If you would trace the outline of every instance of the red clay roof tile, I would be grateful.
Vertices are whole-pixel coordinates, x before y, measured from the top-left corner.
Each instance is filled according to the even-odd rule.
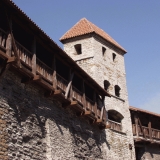
[[[76,37],[87,34],[91,33],[95,33],[111,43],[115,46],[124,51],[125,52],[127,51],[122,47],[111,37],[104,31],[89,21],[85,18],[83,18],[78,22],[69,30],[60,38],[60,42],[61,41],[75,37]]]

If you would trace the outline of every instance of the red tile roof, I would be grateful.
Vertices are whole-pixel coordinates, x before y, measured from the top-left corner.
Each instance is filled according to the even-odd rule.
[[[111,37],[104,31],[89,21],[85,18],[82,19],[78,22],[69,30],[60,38],[60,42],[61,41],[75,37],[76,37],[87,34],[91,33],[95,33],[103,38],[126,53],[126,50],[122,47]]]

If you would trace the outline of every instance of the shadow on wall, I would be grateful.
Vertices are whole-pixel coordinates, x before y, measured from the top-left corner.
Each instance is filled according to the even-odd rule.
[[[45,140],[47,133],[46,126],[46,122],[49,118],[50,122],[50,138],[52,146],[52,151],[54,155],[54,150],[57,146],[61,147],[66,146],[70,144],[74,152],[74,156],[81,159],[86,158],[103,158],[104,153],[101,149],[102,144],[106,143],[106,144],[110,150],[108,142],[106,140],[106,135],[105,130],[100,130],[97,126],[89,124],[90,123],[81,117],[77,117],[68,109],[61,108],[61,104],[52,98],[44,98],[44,92],[38,85],[34,84],[25,85],[20,83],[20,81],[15,83],[12,79],[7,80],[3,80],[2,88],[0,88],[3,92],[0,91],[3,95],[1,96],[6,96],[8,103],[9,107],[8,122],[8,132],[10,136],[10,140],[9,141],[16,145],[17,141],[13,141],[13,136],[14,132],[18,133],[17,139],[22,139],[21,141],[22,145],[29,145],[34,148],[34,146],[39,146],[45,155],[46,149],[46,144]],[[66,149],[66,155],[67,153],[67,147]],[[64,154],[63,152],[61,153],[58,154]]]

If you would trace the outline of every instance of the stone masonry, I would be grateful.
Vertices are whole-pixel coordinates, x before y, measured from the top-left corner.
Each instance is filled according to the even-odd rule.
[[[66,160],[83,159],[106,159],[106,149],[102,146],[106,146],[109,144],[106,140],[106,134],[104,130],[100,130],[97,126],[88,124],[90,123],[84,118],[77,117],[71,110],[62,108],[60,102],[55,99],[51,98],[45,98],[44,95],[45,90],[41,87],[35,83],[27,84],[21,84],[21,76],[17,72],[11,71],[7,71],[0,83],[0,115],[1,113],[0,122],[1,123],[0,130],[1,134],[0,145],[0,159],[5,160],[5,159],[12,160],[54,160],[62,159]]]
[[[109,43],[100,37],[96,35],[93,36],[89,35],[84,35],[70,39],[64,41],[64,49],[70,57],[72,57],[77,63],[82,68],[104,88],[104,80],[108,80],[111,84],[108,90],[110,94],[115,95],[114,86],[117,85],[121,87],[120,94],[120,99],[113,97],[112,98],[106,97],[105,101],[105,105],[107,110],[113,109],[117,111],[123,115],[122,126],[122,133],[116,133],[115,131],[107,129],[105,134],[107,135],[106,140],[108,145],[104,146],[106,150],[107,154],[107,160],[135,159],[134,147],[130,150],[128,145],[134,146],[130,114],[129,109],[128,96],[126,82],[126,77],[124,60],[124,56],[120,50],[115,48]],[[75,45],[77,44],[81,44],[82,54],[78,55],[76,54]],[[102,55],[102,47],[106,48],[106,52]],[[113,62],[112,53],[116,54],[116,58]]]
[[[8,114],[8,111],[4,106],[3,104],[1,108],[0,106],[0,159],[7,160],[8,158],[8,150],[7,152],[8,148],[8,145],[7,140],[8,142],[7,129],[7,124],[5,119],[5,115]]]

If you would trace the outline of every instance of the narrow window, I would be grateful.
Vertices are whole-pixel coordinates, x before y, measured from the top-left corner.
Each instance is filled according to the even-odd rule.
[[[102,54],[104,58],[106,55],[106,48],[102,47]]]
[[[112,53],[113,62],[115,60],[116,56],[116,54],[114,53]]]
[[[107,91],[110,85],[110,82],[106,80],[104,80],[104,89]]]
[[[82,54],[81,44],[77,44],[73,47],[75,47],[76,53],[78,55]]]
[[[115,85],[114,89],[115,87],[115,95],[118,97],[120,97],[120,92],[121,88],[117,85]]]

